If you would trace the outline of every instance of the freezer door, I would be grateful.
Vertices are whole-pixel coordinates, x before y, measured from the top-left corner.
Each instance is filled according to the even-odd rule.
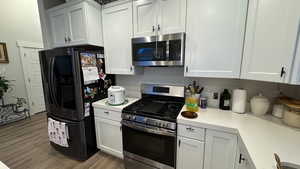
[[[89,126],[91,123],[91,119],[87,118],[85,120],[77,122],[74,122],[53,117],[54,116],[47,116],[57,121],[65,123],[68,129],[68,147],[63,147],[59,145],[52,142],[50,142],[51,146],[55,148],[58,151],[66,155],[78,160],[85,160],[91,155],[96,152],[97,152],[96,144],[91,143],[91,141],[95,140],[95,136],[91,138],[91,134],[86,130],[91,128]]]
[[[65,119],[79,121],[84,119],[83,93],[81,76],[80,69],[79,57],[77,53],[71,48],[59,48],[54,50],[42,51],[40,54],[42,73],[43,84],[45,93],[46,108],[48,112],[52,115],[60,117]]]

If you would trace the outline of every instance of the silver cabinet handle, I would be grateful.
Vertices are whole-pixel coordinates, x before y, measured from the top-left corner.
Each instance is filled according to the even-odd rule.
[[[285,67],[283,66],[281,70],[281,74],[280,77],[282,78],[286,73]]]
[[[186,66],[186,72],[188,72],[188,66]]]
[[[192,131],[196,130],[190,127],[189,127],[187,128],[185,129],[187,130]]]

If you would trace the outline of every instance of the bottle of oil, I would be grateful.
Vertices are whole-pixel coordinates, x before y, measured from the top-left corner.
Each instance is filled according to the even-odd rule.
[[[228,90],[229,89],[223,89],[225,90],[221,93],[220,98],[219,108],[223,110],[230,110],[230,104],[231,96]]]

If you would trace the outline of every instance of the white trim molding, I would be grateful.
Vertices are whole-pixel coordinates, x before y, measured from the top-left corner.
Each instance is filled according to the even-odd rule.
[[[34,42],[24,41],[18,40],[17,43],[17,47],[30,48],[42,49],[44,48],[43,43],[38,43]]]

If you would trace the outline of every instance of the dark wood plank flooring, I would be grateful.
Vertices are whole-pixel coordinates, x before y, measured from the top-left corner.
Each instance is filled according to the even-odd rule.
[[[74,160],[69,158],[54,150],[49,144],[47,133],[47,129],[46,114],[44,113],[33,115],[31,120],[28,119],[4,126],[0,127],[0,160],[4,163],[11,169],[124,169],[122,160],[101,152],[96,153],[96,154],[87,160],[83,162]]]

